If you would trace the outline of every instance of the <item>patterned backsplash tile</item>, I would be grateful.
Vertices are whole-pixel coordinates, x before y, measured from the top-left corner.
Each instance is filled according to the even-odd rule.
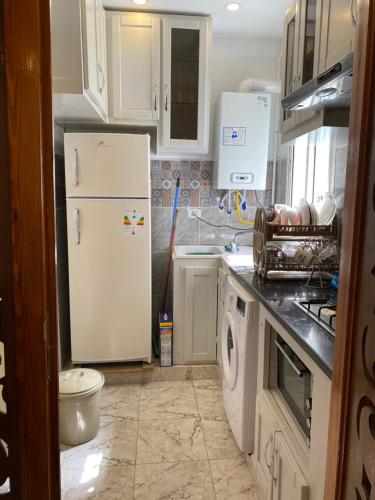
[[[172,210],[175,194],[177,177],[180,177],[180,188],[179,211],[175,239],[176,244],[226,245],[232,240],[237,230],[246,227],[239,223],[235,210],[235,195],[233,191],[231,198],[232,211],[229,215],[226,210],[227,204],[226,200],[224,211],[219,209],[219,201],[227,191],[212,189],[213,171],[213,161],[166,161],[152,160],[151,165],[152,212],[152,260],[153,282],[152,290],[154,307],[154,325],[157,318],[157,305],[160,301],[161,285],[170,239],[172,216]],[[258,198],[261,203],[270,204],[272,195],[272,181],[273,165],[269,162],[267,174],[266,190],[257,192]],[[248,191],[246,198],[248,206],[247,211],[243,213],[243,218],[252,220],[255,214],[256,200],[254,191]],[[197,219],[189,219],[187,210],[190,206],[200,208],[202,217],[208,224]],[[240,244],[247,245],[252,244],[252,235],[250,231],[241,237]]]
[[[213,172],[213,161],[167,161],[153,160],[151,164],[152,207],[169,207],[173,206],[176,187],[176,181],[180,176],[180,192],[179,207],[213,207],[218,206],[220,199],[226,192],[225,190],[216,190],[212,188]],[[260,202],[268,204],[271,202],[272,186],[272,162],[268,166],[266,191],[258,191],[258,198]],[[256,201],[254,192],[248,190],[247,199],[250,206],[256,206]],[[234,192],[233,194],[232,203],[234,203]]]

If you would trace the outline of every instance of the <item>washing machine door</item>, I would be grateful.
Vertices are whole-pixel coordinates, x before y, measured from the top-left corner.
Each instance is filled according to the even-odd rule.
[[[228,389],[233,390],[236,384],[238,373],[238,361],[239,357],[238,352],[238,334],[237,327],[233,319],[231,311],[226,311],[224,316],[222,330],[222,356],[224,380],[224,384]]]

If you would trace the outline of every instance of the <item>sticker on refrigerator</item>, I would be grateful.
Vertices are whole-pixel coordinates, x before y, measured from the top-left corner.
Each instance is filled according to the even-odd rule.
[[[145,217],[144,212],[136,209],[133,209],[124,211],[123,222],[124,231],[130,235],[135,235],[143,230],[145,223]]]
[[[246,127],[223,127],[223,146],[246,146]]]

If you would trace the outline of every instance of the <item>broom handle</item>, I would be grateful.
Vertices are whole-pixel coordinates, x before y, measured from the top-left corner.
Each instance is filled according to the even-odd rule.
[[[176,212],[173,225],[170,243],[169,251],[167,260],[167,264],[165,269],[164,280],[164,285],[162,298],[159,310],[161,312],[165,312],[168,288],[170,269],[175,237],[177,224],[178,210],[177,208]]]

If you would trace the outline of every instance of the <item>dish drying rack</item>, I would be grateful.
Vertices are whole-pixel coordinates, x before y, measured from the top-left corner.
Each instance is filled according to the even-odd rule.
[[[322,277],[327,274],[331,275],[337,273],[339,268],[339,258],[337,242],[337,221],[336,216],[331,225],[278,225],[267,221],[267,211],[263,208],[257,208],[254,224],[253,252],[255,272],[265,278],[280,278]],[[289,255],[283,248],[288,249],[288,244],[291,252],[296,254],[297,250],[304,251],[307,247],[311,255],[310,262],[302,264],[294,255]],[[322,250],[329,247],[336,250],[329,258],[322,260],[317,257]]]

